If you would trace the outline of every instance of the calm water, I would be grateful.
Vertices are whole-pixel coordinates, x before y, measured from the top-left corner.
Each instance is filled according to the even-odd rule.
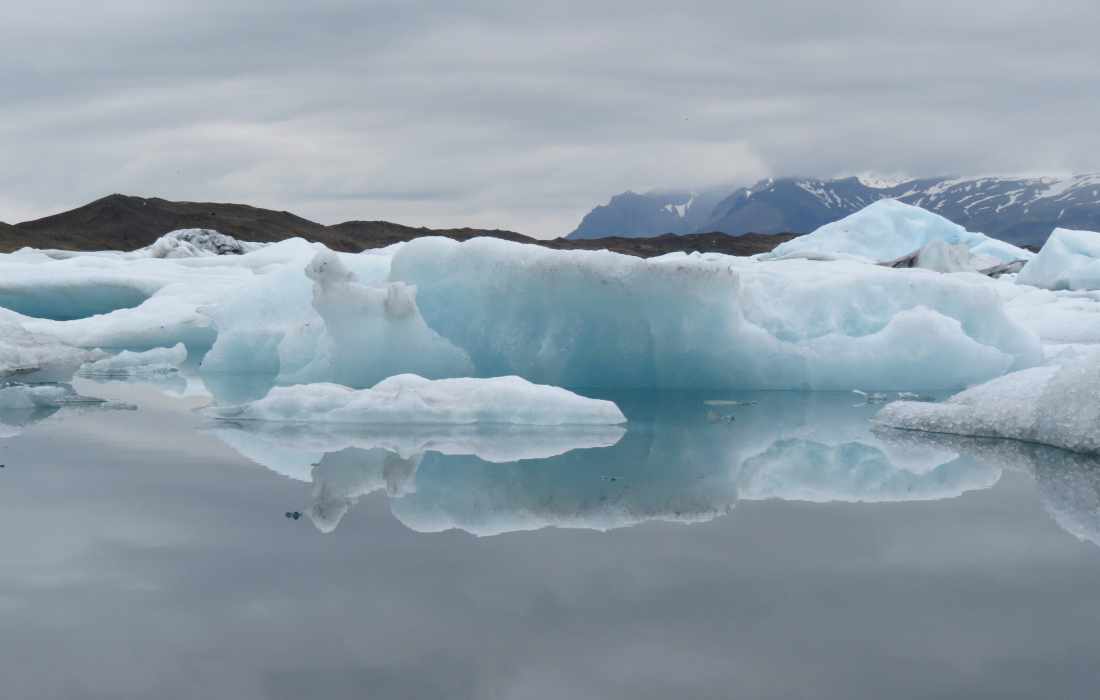
[[[157,386],[77,380],[78,392],[137,406],[67,407],[52,415],[0,415],[0,680],[4,698],[1007,698],[1092,698],[1100,685],[1100,465],[1072,455],[1025,445],[872,433],[866,420],[879,408],[849,394],[614,395],[631,420],[628,430],[349,430],[213,425],[192,410],[207,399],[180,379]],[[248,395],[250,388],[226,378],[219,392]],[[705,405],[705,399],[756,401],[754,405]]]

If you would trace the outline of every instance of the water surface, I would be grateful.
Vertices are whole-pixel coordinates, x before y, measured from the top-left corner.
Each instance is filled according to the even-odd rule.
[[[631,420],[625,431],[611,428],[532,430],[394,428],[369,430],[213,424],[192,411],[209,399],[201,385],[177,377],[154,385],[76,380],[78,394],[111,399],[110,404],[0,417],[0,669],[6,698],[762,698],[1093,697],[1100,669],[1100,464],[1066,453],[1028,445],[873,432],[867,419],[879,408],[852,394],[629,394],[613,396]]]

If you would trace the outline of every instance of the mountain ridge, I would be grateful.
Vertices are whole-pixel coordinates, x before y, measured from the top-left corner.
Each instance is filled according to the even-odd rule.
[[[771,178],[734,190],[718,202],[698,229],[738,235],[745,231],[768,233],[783,231],[806,233],[846,216],[879,199],[890,198],[925,208],[970,229],[1020,245],[1041,245],[1055,227],[1100,229],[1100,173],[1061,177],[1018,177],[1012,176],[936,177],[911,179],[898,182],[858,176],[828,179],[791,177]],[[583,238],[601,235],[630,235],[631,220],[617,212],[618,194],[606,205],[596,206],[566,238]],[[634,196],[651,202],[632,201],[634,215],[661,205],[665,199],[652,192]]]

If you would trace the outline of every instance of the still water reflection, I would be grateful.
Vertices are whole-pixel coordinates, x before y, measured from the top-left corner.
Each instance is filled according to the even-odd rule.
[[[7,697],[461,698],[664,697],[1090,697],[1100,676],[1100,465],[1090,459],[1032,445],[873,430],[868,420],[879,408],[849,394],[630,394],[614,396],[631,422],[624,428],[373,428],[214,423],[194,413],[210,394],[248,395],[225,376],[213,387],[182,376],[144,384],[76,380],[72,393],[106,401],[0,414],[0,668]]]

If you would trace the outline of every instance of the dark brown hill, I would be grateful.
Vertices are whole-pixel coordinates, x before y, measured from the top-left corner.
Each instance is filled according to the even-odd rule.
[[[210,228],[243,240],[270,242],[296,236],[312,238],[324,230],[324,226],[287,212],[280,212],[237,204],[181,202],[114,194],[69,211],[15,225],[26,233],[26,245],[42,248],[60,248],[80,250],[117,249],[130,250],[148,245],[169,231],[185,228]]]
[[[25,246],[79,250],[130,250],[146,246],[170,231],[188,228],[210,228],[242,240],[272,242],[298,236],[323,243],[333,249],[352,252],[384,246],[424,236],[442,236],[458,240],[484,236],[560,249],[607,249],[626,254],[647,257],[678,251],[720,252],[737,255],[746,255],[768,251],[794,236],[790,234],[729,236],[719,233],[683,235],[667,234],[650,238],[613,237],[597,239],[569,240],[565,239],[539,240],[512,231],[465,228],[443,229],[416,228],[384,221],[350,221],[328,227],[290,213],[228,203],[175,202],[158,198],[145,198],[115,194],[66,212],[14,225],[0,224],[0,251],[10,251]]]

